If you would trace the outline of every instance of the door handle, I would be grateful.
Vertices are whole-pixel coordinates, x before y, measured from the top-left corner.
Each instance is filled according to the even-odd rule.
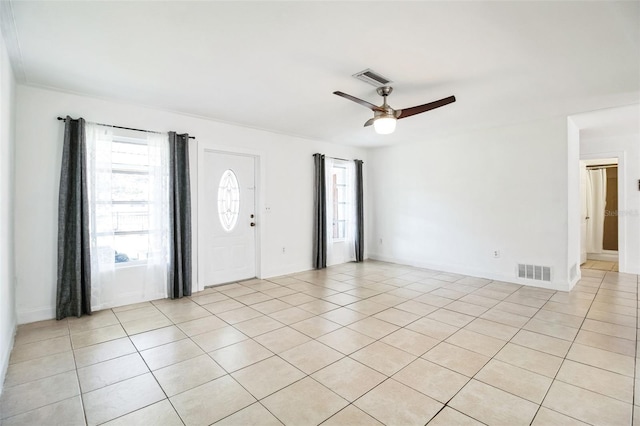
[[[253,222],[251,222],[250,225],[251,227],[255,227],[257,225]]]

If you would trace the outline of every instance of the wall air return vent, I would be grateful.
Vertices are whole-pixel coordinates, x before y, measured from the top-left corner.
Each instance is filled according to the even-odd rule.
[[[385,86],[393,82],[391,80],[370,69],[366,69],[353,75],[353,77],[372,85],[376,87],[380,87]]]
[[[547,266],[534,265],[526,264],[518,264],[518,278],[529,279],[533,280],[551,282],[551,267]]]

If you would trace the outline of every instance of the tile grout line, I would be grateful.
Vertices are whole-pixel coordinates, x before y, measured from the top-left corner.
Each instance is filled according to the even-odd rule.
[[[376,339],[370,343],[359,349],[347,355],[343,354],[344,356],[340,358],[340,360],[344,359],[346,357],[347,357],[359,363],[366,366],[368,368],[372,368],[364,364],[360,363],[361,362],[352,358],[351,357],[352,354],[369,346],[377,342],[379,342],[391,334],[403,329],[410,330],[406,328],[406,327],[414,322],[426,317],[427,317],[428,313],[427,315],[420,316],[414,320],[402,326],[399,326],[396,324],[389,322],[389,324],[393,324],[392,325],[400,328],[384,335]],[[386,307],[382,311],[369,315],[362,319],[346,325],[338,324],[341,327],[336,330],[333,331],[335,331],[339,330],[341,328],[348,328],[352,331],[359,333],[359,332],[355,330],[350,328],[349,326],[357,322],[370,318],[375,318],[382,321],[387,322],[386,320],[374,317],[378,314],[395,308],[397,310],[400,308],[396,308],[397,304],[392,306],[384,305]],[[582,320],[581,326],[577,329],[578,331],[571,342],[571,348],[575,343],[575,341],[580,330],[582,330],[582,326],[586,320],[586,319],[591,308],[602,288],[602,285],[604,281],[604,277],[603,277],[599,286],[598,285],[598,290],[594,296],[589,305],[589,307]],[[139,350],[138,349],[136,345],[131,342],[131,336],[135,335],[135,334],[129,335],[125,329],[125,334],[135,349],[137,354],[142,358],[149,371],[150,372],[151,372],[155,380],[157,385],[160,386],[160,387],[163,392],[165,396],[165,399],[169,399],[166,394],[164,390],[159,384],[155,375],[151,370],[148,365],[146,361]],[[399,370],[397,371],[400,371],[406,367],[422,357],[422,356],[441,343],[447,340],[447,338],[440,340],[437,344],[419,356],[417,356],[411,353],[407,352],[403,349],[392,345],[391,346],[398,350],[399,350],[411,355],[412,356],[416,358],[408,364],[403,367]],[[439,289],[439,288],[443,288],[447,286],[447,285],[451,285],[457,283],[455,282],[460,280],[459,278],[458,280],[450,282],[445,283],[443,286],[438,288],[429,290],[428,292],[419,292],[423,294],[412,297],[401,297],[407,300],[404,301],[399,303],[405,303],[407,301],[411,301],[422,296],[423,295],[428,294]],[[409,285],[414,284],[410,282],[400,286],[394,285],[395,288],[384,291],[375,295],[371,295],[371,296],[365,298],[361,298],[360,302],[361,301],[383,294],[387,294],[397,290],[402,289]],[[281,328],[288,327],[294,330],[296,329],[292,327],[291,326],[305,320],[301,320],[294,323],[288,324],[284,324],[283,327],[274,330],[268,331],[252,337],[247,336],[248,340],[252,340],[256,343],[262,346],[259,342],[255,341],[255,338],[273,331],[280,330]],[[78,368],[76,359],[75,354],[75,350],[72,344],[72,354],[74,358],[74,362],[76,374],[76,377],[78,382],[79,390],[80,388],[81,403],[82,405],[82,396],[83,394],[79,383]],[[456,299],[451,300],[450,304],[459,301],[466,296],[472,294],[488,285],[494,281],[490,281],[490,282],[481,287],[479,287],[475,290],[471,292],[466,293]],[[161,312],[164,317],[172,324],[170,325],[176,327],[180,330],[179,324],[181,323],[178,323],[174,322],[174,320],[170,318],[154,304],[153,305],[152,301],[148,303],[150,303],[157,309]],[[382,382],[375,386],[364,394],[359,397],[357,399],[361,398],[369,392],[381,385],[383,383],[387,382],[389,378],[393,378],[392,376],[396,374],[398,372],[396,372],[390,376],[384,373],[381,373],[387,377],[382,381]],[[454,334],[467,327],[470,323],[481,317],[479,316],[474,315],[470,315],[470,316],[474,317],[470,322],[465,325],[461,327],[456,326],[457,330]],[[562,362],[556,373],[556,376],[552,379],[552,383],[557,380],[556,378],[558,373],[562,367],[562,366],[567,358],[567,357],[569,350],[568,350],[564,357]],[[306,375],[300,379],[299,380],[288,385],[283,388],[283,389],[301,380],[303,380],[307,377],[309,377],[318,383],[319,383],[315,378],[311,377],[311,374],[315,374],[315,372],[310,374],[303,373]],[[518,330],[508,341],[507,340],[503,346],[502,344],[502,348],[512,341],[512,340],[519,331],[523,330],[524,325],[521,327],[514,327],[519,329]],[[248,306],[248,307],[252,306],[239,301],[233,297],[231,296],[226,296],[242,304],[246,307]],[[245,321],[241,321],[237,323],[232,324],[226,323],[226,321],[221,318],[219,319],[221,320],[227,324],[235,329],[235,325]],[[532,315],[534,316],[529,317],[529,319],[527,323],[533,319],[537,313],[541,311],[542,309],[542,305],[541,307],[537,309],[536,314]],[[278,353],[275,353],[271,356],[275,356],[287,363],[288,365],[292,365],[287,361],[283,359],[282,359]],[[136,334],[138,334],[144,333],[160,329],[166,327],[161,327],[159,328],[152,329],[150,330],[146,330]],[[188,336],[185,337],[190,340],[197,346],[201,349],[199,345],[193,341],[193,336],[186,335]],[[509,297],[521,289],[524,286],[520,286],[517,290],[512,291],[508,297],[507,295],[507,299]],[[349,289],[351,290],[345,290],[339,291],[335,294],[344,294],[349,291],[352,291],[353,289]],[[67,321],[67,326],[69,339],[71,340],[71,336],[69,323]],[[105,343],[112,340],[116,340],[117,339],[111,339],[111,340],[107,340],[104,342],[95,343],[86,347],[88,347],[102,343]],[[122,327],[122,323],[116,313],[112,311],[112,312],[116,317],[118,321],[118,322]],[[321,314],[316,314],[312,312],[309,312],[314,315],[310,318],[320,317]],[[321,368],[320,370],[329,366],[339,361],[339,360],[337,360]],[[292,294],[308,294],[303,291],[296,291],[296,292]],[[311,341],[317,341],[317,340],[320,336],[313,338],[315,337],[307,336],[311,338]],[[556,294],[559,292],[555,291],[547,300],[547,302]],[[254,363],[251,364],[243,367],[242,369],[236,370],[237,371],[250,367],[250,366],[256,364]],[[317,299],[318,300],[325,300],[321,297],[314,296],[310,296],[313,297]],[[433,399],[432,397],[414,389],[416,391],[423,395],[425,395],[430,398]],[[347,307],[348,310],[349,308],[345,305],[338,305],[339,307],[334,309],[338,309],[343,307]],[[387,279],[377,282],[381,283],[388,280],[392,279],[394,278],[387,278]],[[486,335],[482,333],[478,333],[481,335],[489,337],[493,337],[496,338],[494,336]],[[495,353],[493,356],[489,357],[489,361],[486,362],[488,362],[495,358]],[[451,311],[453,312],[465,315],[469,315],[461,312],[455,311]],[[543,403],[547,395],[550,388],[548,388],[546,393],[544,398],[543,399]],[[494,308],[498,304],[504,302],[505,300],[503,299],[495,305],[494,304]],[[195,304],[200,307],[202,307],[203,306],[194,301],[191,301]],[[435,312],[439,309],[444,309],[447,305],[446,306],[440,307],[435,307],[437,308]],[[261,314],[270,318],[270,314],[265,314],[261,312],[260,311]],[[536,411],[536,415],[542,405],[542,403],[538,405],[538,410]],[[477,373],[467,381],[467,383],[475,377],[478,373]],[[347,406],[343,408],[343,409],[349,406],[349,405],[353,405],[353,403],[348,401],[346,402],[349,402]],[[209,311],[209,312],[212,316],[217,317],[217,315]],[[290,288],[285,285],[277,284],[281,287],[283,287]],[[235,381],[235,379],[231,375],[232,373],[227,372],[227,375],[231,376]],[[638,346],[636,343],[636,356],[637,358],[637,354]],[[448,406],[448,401],[442,408],[439,412],[446,406]],[[247,295],[246,294],[242,294],[237,296],[237,297],[241,297],[245,295]],[[328,389],[332,392],[337,395],[333,389]],[[257,291],[254,290],[253,292],[247,294],[253,294],[251,293],[255,292],[259,292],[261,293],[259,290]],[[271,300],[281,300],[277,298],[272,298],[274,299],[268,299]],[[508,393],[517,397],[519,397],[518,396],[509,392],[506,393]],[[330,418],[342,410],[339,410],[338,412],[329,417]],[[315,285],[321,288],[320,285],[317,285],[313,283],[310,284]],[[304,310],[304,309],[298,307],[301,305],[295,305],[295,307],[297,307]],[[401,309],[400,310],[402,310],[400,311],[412,313],[409,311],[405,311]],[[178,362],[169,365],[173,365],[183,361],[178,361]],[[486,321],[493,322],[492,320],[485,319]],[[204,353],[210,356],[210,354],[205,351],[204,352]],[[277,392],[280,390],[272,392],[270,395]],[[184,322],[193,321],[191,320],[185,320],[187,321],[182,321]],[[636,301],[636,311],[637,309],[637,299]],[[493,309],[493,307],[487,309],[487,311],[491,309]],[[495,322],[496,324],[501,324],[503,323]],[[134,410],[134,412],[140,409],[144,407]],[[259,403],[262,400],[257,400],[257,397],[256,399]],[[324,333],[323,335],[331,333],[331,332],[327,333]],[[268,395],[261,399],[263,399],[269,396],[269,395]],[[96,329],[91,329],[87,331],[95,330]],[[85,414],[85,422],[86,420],[86,411]],[[637,322],[636,324],[636,332],[637,330]],[[298,368],[293,365],[292,366],[297,369]],[[634,372],[634,380],[635,378],[635,370]],[[354,276],[354,278],[359,278],[356,276]],[[355,286],[354,289],[358,287],[359,286]],[[439,322],[441,322],[437,320],[433,321]],[[546,322],[548,322],[545,320],[540,320]],[[293,347],[296,347],[301,345],[297,345]],[[244,386],[240,385],[246,390]],[[632,409],[634,405],[632,402]],[[612,291],[616,291],[612,289],[610,290]],[[197,321],[197,318],[193,319]],[[551,320],[549,323],[553,323]],[[236,329],[237,330],[242,333],[240,330]],[[241,411],[243,409],[241,409],[237,411]],[[50,340],[48,339],[42,339],[45,340]],[[171,343],[170,341],[166,344]],[[462,348],[468,350],[470,349]],[[528,348],[534,350],[536,349]],[[320,383],[320,385],[325,386]],[[84,406],[83,408],[83,413],[84,411]],[[228,414],[230,415],[234,414],[233,412],[232,414]],[[533,418],[535,419],[535,414]],[[358,303],[356,302],[351,302],[354,303]],[[482,306],[480,305],[475,305],[478,306]],[[528,306],[526,305],[521,305],[524,306]],[[294,285],[296,284],[292,284],[290,285]],[[419,302],[417,303],[421,303],[423,302]],[[464,303],[468,303],[470,302],[466,302]],[[617,323],[613,323],[611,324],[615,324]],[[101,328],[103,327],[99,327],[97,328]],[[378,371],[376,370],[374,369],[374,371]],[[465,387],[463,385],[463,387],[461,389]],[[265,406],[261,404],[263,407]],[[398,277],[401,276],[400,274]],[[412,389],[414,388],[409,387]],[[468,417],[468,414],[464,414],[467,415]],[[251,394],[250,391],[249,394]],[[636,280],[637,282],[637,277]],[[348,280],[343,280],[346,281]],[[465,284],[460,284],[463,285]],[[514,302],[509,302],[512,303]],[[447,323],[442,323],[445,324]],[[538,332],[533,332],[536,333]],[[636,335],[637,337],[637,332]],[[553,337],[555,336],[550,336]],[[503,339],[498,339],[501,340]],[[162,346],[164,345],[159,345]],[[544,353],[546,352],[541,352]],[[261,361],[256,361],[259,362]],[[450,370],[453,371],[455,370]],[[253,404],[248,404],[251,405]],[[174,409],[175,411],[175,406]]]
[[[534,419],[535,419],[543,405],[548,395],[550,390],[553,386],[557,379],[558,374],[562,368],[567,357],[580,330],[585,321],[588,314],[588,310],[587,310],[579,328],[570,345],[567,351],[563,357],[561,362],[556,372],[539,405],[533,418],[532,419],[532,423]],[[595,300],[595,295],[590,304],[590,306],[593,304],[593,300]],[[574,418],[564,413],[559,413],[569,417]],[[540,310],[543,308],[541,306]],[[545,407],[547,409],[551,408]],[[557,292],[554,294],[558,294]],[[569,294],[569,292],[566,293]]]
[[[396,381],[398,380],[393,379],[393,376],[401,371],[418,360],[420,359],[424,360],[422,357],[432,349],[436,347],[447,340],[449,338],[448,337],[446,338],[441,340],[435,345],[431,348],[426,351],[421,355],[418,356],[412,361],[393,374],[393,375],[389,376],[384,373],[381,373],[388,377],[387,378],[377,385],[372,388],[356,399],[357,400],[364,397],[366,395],[374,390],[390,379]],[[449,401],[442,403],[439,401],[430,396],[425,394],[421,391],[416,389],[401,382],[397,382],[399,383],[410,388],[427,397],[435,401],[439,404],[442,404],[442,407],[429,419],[427,423],[431,422],[445,407],[449,407],[448,403],[455,397],[455,395],[471,381],[473,377],[470,377],[466,376],[468,379],[466,383],[460,388],[456,394],[449,399]],[[439,307],[435,307],[438,308],[432,312],[435,312],[438,310],[443,309],[447,306],[456,301],[461,300],[459,299],[466,296],[466,295],[456,299],[451,299],[451,302],[450,302],[446,305]],[[426,315],[421,317],[411,322],[400,328],[401,329],[406,329],[406,327],[414,322],[418,321],[420,319],[428,317],[429,314]],[[460,374],[460,373],[450,369],[447,367],[439,365],[441,364],[434,363],[434,364],[453,372]],[[449,336],[449,337],[457,333],[459,331],[463,329],[466,325],[462,327],[458,327],[457,326],[458,330]],[[443,285],[443,287],[439,287],[435,289],[430,290],[429,292],[423,294],[429,294],[432,292],[444,287]],[[375,341],[379,341],[383,338],[398,331],[397,329],[396,331],[395,331],[384,336]],[[384,424],[381,420],[376,418],[372,415],[370,413],[366,413],[368,414],[373,418],[378,421]],[[449,284],[453,284],[457,281],[452,281],[454,282],[449,282],[445,283],[445,286]],[[488,283],[483,286],[477,289],[480,289],[491,283]],[[440,322],[442,322],[434,319],[432,319],[433,321]],[[464,414],[468,417],[473,418],[467,414]],[[374,317],[371,315],[366,318]],[[454,311],[450,311],[453,312],[458,313],[460,312]],[[368,346],[376,342],[372,342],[371,344],[367,345]],[[468,350],[470,349],[463,348],[462,349]],[[487,362],[488,362],[493,358],[490,358]],[[353,406],[353,402],[349,404]],[[479,318],[476,315],[475,319]],[[366,366],[370,369],[372,367]],[[416,296],[416,298],[420,297],[421,296]],[[412,298],[414,299],[410,299],[410,300],[414,300],[415,298]],[[348,358],[351,355],[347,355]],[[356,360],[354,361],[358,362],[360,361]],[[442,323],[448,325],[450,324]],[[515,290],[513,293],[518,290]],[[467,314],[462,314],[465,315],[469,315]],[[466,294],[470,294],[472,293],[468,293]],[[429,362],[431,361],[425,360]],[[364,346],[363,348],[360,349],[364,349]],[[356,350],[354,353],[357,352]],[[337,414],[336,412],[334,415]],[[441,297],[443,296],[438,296]],[[470,321],[471,322],[474,320]],[[414,330],[409,330],[412,331]],[[476,420],[478,419],[473,419]]]
[[[387,335],[381,337],[375,341],[378,341],[385,337]],[[390,376],[386,376],[388,377],[387,379],[385,379],[385,381],[388,380],[388,378],[390,378]],[[400,328],[405,328],[406,327],[406,325]],[[350,325],[349,323],[348,325],[342,327],[348,327],[348,325]],[[372,317],[373,315],[369,315],[369,317]],[[393,308],[392,307],[389,307],[387,309]],[[462,327],[458,329],[461,329],[465,327]],[[459,299],[456,299],[454,300],[455,301],[455,300],[459,300]],[[541,308],[538,309],[538,312]],[[393,332],[392,333],[389,333],[389,334],[392,334]],[[557,292],[553,294],[556,294]],[[419,297],[419,296],[416,296],[416,297]],[[342,305],[342,306],[345,306],[345,305]],[[575,337],[574,337],[574,340],[575,340]],[[372,342],[371,344],[375,342]],[[478,318],[477,316],[476,318]],[[521,327],[520,329],[522,329]],[[375,389],[375,387],[373,389]],[[464,297],[464,296],[461,296]],[[505,344],[506,345],[506,343]],[[535,314],[534,314],[535,315]],[[418,357],[419,358],[419,357]],[[414,361],[415,361],[415,360]]]
[[[69,323],[68,319],[65,319],[67,323],[67,326],[69,330],[69,340],[75,368],[75,372],[77,383],[81,408],[84,421],[86,426],[88,424],[87,413],[86,413],[83,395],[82,388],[78,371],[78,367],[77,363],[76,354],[73,346],[73,342],[71,336],[71,327]]]
[[[330,366],[335,364],[340,361],[346,358],[348,358],[355,362],[359,363],[359,364],[365,366],[363,367],[369,368],[385,376],[385,379],[381,382],[372,388],[370,389],[362,395],[359,396],[356,400],[357,400],[363,397],[367,394],[372,391],[385,382],[392,378],[392,377],[387,375],[387,374],[374,369],[373,368],[362,363],[355,359],[351,358],[352,354],[361,350],[379,341],[385,337],[397,331],[406,327],[406,324],[404,327],[400,327],[396,330],[390,333],[386,334],[364,346],[363,347],[358,349],[350,354],[348,354],[340,353],[345,356],[343,356],[339,359],[329,364],[324,366],[321,368],[310,374],[308,374],[304,377],[295,382],[292,383],[279,390],[274,391],[270,395],[272,395],[280,391],[281,390],[293,385],[294,384],[306,378],[309,378],[313,380],[321,386],[322,386],[330,391],[348,403],[347,405],[335,413],[334,413],[326,419],[325,419],[320,423],[324,423],[332,417],[336,415],[348,407],[354,405],[355,399],[353,402],[346,399],[340,395],[335,392],[334,390],[327,387],[323,384],[319,382],[312,375]],[[348,327],[351,325],[355,323],[365,319],[374,317],[377,313],[375,314],[369,315],[366,317],[362,319],[349,324],[343,326],[340,324],[337,325],[341,325],[341,328],[348,328],[352,331],[359,333],[359,332]],[[369,413],[366,413],[370,416],[376,420],[381,422],[382,423],[381,421],[373,416]],[[379,312],[382,312],[390,309],[394,307],[393,306],[392,307],[388,307],[382,311]],[[260,402],[269,396],[269,395],[268,395],[257,401]],[[408,365],[420,358],[418,355],[418,357],[407,365]],[[347,305],[340,305],[340,307],[345,307],[349,305]],[[278,356],[281,360],[282,358],[278,355],[280,354],[275,354],[275,356]],[[326,334],[324,335],[332,333],[330,331],[329,333],[324,333]],[[275,414],[271,413],[277,418],[278,418]],[[363,298],[365,299],[361,299],[361,300],[365,300],[368,298]],[[403,350],[399,348],[395,348],[398,349],[402,351]],[[432,399],[434,399],[426,395],[424,396],[426,396]],[[340,328],[335,330],[334,331],[340,330]],[[411,356],[415,356],[416,355],[410,354]],[[389,323],[391,324],[395,326],[395,324]],[[316,339],[312,339],[317,341],[317,337]],[[298,345],[294,347],[301,346],[299,345]],[[290,325],[286,325],[290,327],[291,323]],[[410,353],[406,352],[404,352],[408,354]],[[282,360],[286,362],[288,361],[284,360]],[[379,293],[382,294],[386,294],[384,293]],[[262,334],[266,334],[268,333],[264,333]],[[322,342],[318,342],[321,343],[322,345]],[[292,364],[287,363],[290,365]],[[296,368],[295,366],[292,367]],[[349,291],[351,290],[346,290]],[[394,290],[389,290],[392,291]],[[370,296],[373,297],[375,296]],[[335,308],[338,309],[340,308]],[[315,315],[318,316],[320,315]],[[369,337],[371,336],[366,336]],[[294,348],[289,348],[292,349]]]
[[[488,362],[484,363],[472,377],[470,377],[466,384],[459,389],[445,404],[444,406],[455,410],[455,408],[450,406],[449,404],[471,381],[475,379],[484,384],[493,388],[511,395],[529,402],[532,402],[520,396],[516,395],[512,393],[499,388],[491,384],[487,383],[475,378],[479,372],[483,370],[489,362],[491,362],[499,352],[507,346],[524,326],[526,323],[519,327],[513,327],[519,330],[507,341],[505,343],[493,356],[489,357]],[[541,405],[534,402],[532,403],[538,405],[536,412],[531,419],[531,424],[535,418],[538,412]],[[482,423],[480,420],[473,417],[466,413],[461,413],[473,419]],[[554,295],[558,293],[555,292],[546,300],[548,301]],[[518,289],[510,294],[508,297],[512,295],[520,289]],[[539,312],[544,304],[535,312]],[[523,368],[518,366],[513,366],[517,368]],[[504,299],[498,303],[498,304],[505,300]],[[513,364],[507,362],[508,364],[513,365]],[[534,372],[536,374],[540,374],[535,372]],[[524,370],[531,371],[526,369]],[[532,316],[530,319],[534,317]],[[495,304],[494,309],[496,305]],[[492,309],[494,308],[489,308]],[[481,317],[476,317],[479,318]],[[487,320],[490,321],[492,320]],[[493,336],[488,336],[491,337]],[[501,340],[503,339],[498,339]],[[467,348],[462,348],[465,349]]]
[[[565,355],[556,375],[553,380],[554,382],[557,381],[564,383],[567,383],[563,381],[558,379],[557,380],[557,375],[564,364],[572,346],[577,343],[575,341],[579,332],[583,329],[582,327],[584,323],[587,319],[588,315],[591,310],[593,305],[595,302],[598,295],[603,284],[605,284],[604,280],[606,276],[606,273],[601,279],[599,286],[598,284],[598,289],[594,295],[593,299],[591,301],[580,326],[578,329],[578,332],[572,341],[571,347],[570,348]],[[623,401],[608,395],[589,389],[584,388],[575,384],[568,383],[568,384],[600,395],[609,398],[617,400],[623,403],[628,404],[628,402]],[[603,369],[589,364],[585,364],[581,362],[571,360],[571,361],[590,367],[620,375],[624,377],[630,377],[623,374]],[[600,334],[602,333],[593,332],[596,334]],[[637,350],[637,341],[636,343],[636,352]],[[635,385],[633,391],[635,393]],[[632,410],[633,408],[633,401],[632,403]],[[610,324],[619,325],[614,323]],[[636,361],[634,360],[634,366]],[[634,372],[634,378],[635,376],[635,370]],[[546,407],[546,408],[551,410],[550,408]],[[604,334],[608,337],[609,335]],[[610,291],[615,291],[614,289]],[[594,347],[589,345],[588,345],[590,347]],[[560,413],[566,415],[568,414]],[[637,309],[637,303],[636,306]],[[546,394],[545,397],[546,400]],[[612,352],[615,353],[617,352]],[[548,395],[548,390],[547,393]],[[544,403],[544,398],[543,401]]]
[[[363,347],[354,352],[354,353],[378,341],[379,341],[390,334],[394,333],[396,331],[394,331],[383,336]],[[393,378],[390,376],[385,375],[387,374],[381,373],[383,374],[387,377],[385,380],[376,386],[368,391],[363,395],[358,398],[364,397],[363,396],[367,393],[371,391],[377,387],[378,386],[379,386],[390,378]],[[361,363],[360,362],[350,357],[350,353],[349,355],[346,355],[342,358],[340,359],[345,359],[343,358],[347,357],[359,363]],[[388,305],[383,311],[379,311],[382,312],[388,310],[394,307],[394,306],[389,307]],[[362,320],[373,317],[377,314],[373,314],[368,316],[367,317],[362,319]],[[340,360],[337,360],[332,363],[320,369],[323,369],[329,366],[330,365],[334,364]],[[261,361],[257,361],[256,363],[251,364],[244,367],[242,369],[247,368]],[[349,328],[349,325],[354,324],[352,323],[350,324],[345,325],[347,326],[342,326],[342,328]],[[453,299],[449,304],[454,302],[460,299]],[[316,381],[317,382],[317,380],[315,380],[310,374],[305,377],[310,377]],[[456,281],[449,283],[445,283],[445,285],[450,284],[452,284]],[[255,337],[249,337],[249,339],[253,339],[258,336],[253,336]],[[285,386],[285,388],[294,384],[292,383],[287,386]],[[404,327],[400,327],[398,330],[406,327],[406,324]],[[345,307],[348,305],[343,305],[340,307]],[[416,359],[416,360],[419,358],[421,357],[419,355]],[[402,349],[398,348],[396,348],[402,351],[403,351]],[[424,395],[430,398],[432,398],[427,395]],[[419,318],[414,321],[411,322],[413,322],[417,321]],[[284,325],[288,327],[291,325]],[[459,330],[463,328],[464,327],[460,327]],[[269,332],[266,332],[262,334],[266,334]],[[229,375],[231,375],[231,373],[226,373]],[[368,368],[372,368],[370,367],[365,365]],[[431,290],[434,291],[438,289],[436,289]],[[231,298],[235,300],[235,298],[231,297]],[[424,353],[426,353],[430,350],[428,350]],[[336,392],[334,392],[330,389],[334,394]],[[274,393],[278,392],[276,391],[272,392]],[[352,405],[352,403],[349,403],[349,405]],[[412,354],[411,354],[409,355],[416,356]],[[485,286],[489,284],[488,282]],[[383,294],[387,293],[386,291],[385,293],[381,293]],[[395,324],[392,324],[391,322],[391,324],[395,326]],[[388,290],[391,291],[395,291],[393,290]],[[515,292],[516,290],[515,291],[511,293],[511,294]],[[322,383],[319,383],[323,386],[325,386],[321,384]],[[417,296],[415,297],[419,297],[421,296]],[[412,300],[414,299],[410,299],[408,300]],[[453,311],[451,312],[455,312],[457,311]],[[356,331],[354,330],[350,329],[353,331]],[[443,341],[444,341],[443,339],[440,343]],[[439,308],[442,309],[443,307]],[[277,354],[274,355],[278,356]],[[412,323],[407,324],[408,325]],[[303,379],[298,380],[299,381]],[[460,296],[463,297],[465,296]],[[376,371],[378,370],[373,370]],[[441,286],[440,288],[442,288]],[[481,286],[480,288],[482,288]],[[426,292],[425,294],[427,294]],[[336,309],[338,309],[337,307]],[[477,316],[476,318],[478,318]],[[361,321],[360,319],[359,321]],[[382,321],[384,321],[383,319]],[[358,322],[357,320],[356,322]],[[415,360],[414,361],[411,362],[414,362]],[[363,365],[365,364],[361,364]],[[471,380],[470,378],[469,380]],[[230,415],[232,415],[231,413]],[[378,420],[377,418],[376,420]],[[286,360],[285,361],[286,363]]]

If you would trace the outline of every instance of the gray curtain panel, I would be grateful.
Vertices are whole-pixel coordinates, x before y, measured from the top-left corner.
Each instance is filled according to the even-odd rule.
[[[313,267],[316,269],[321,269],[326,267],[327,255],[326,200],[325,160],[325,156],[321,154],[317,153],[313,155],[315,167],[314,174],[314,218],[313,241]]]
[[[188,134],[178,134],[169,131],[169,157],[170,223],[171,227],[170,232],[171,248],[168,273],[169,293],[172,299],[190,296],[192,291],[192,248],[190,192]]]
[[[89,212],[87,182],[87,169],[85,120],[81,118],[76,120],[67,116],[65,122],[64,140],[59,195],[58,218],[58,254],[56,318],[60,320],[69,316],[75,316],[79,317],[85,314],[91,314],[91,272],[89,226]]]
[[[355,236],[355,252],[356,262],[361,262],[364,258],[364,238],[363,197],[363,160],[354,160],[355,164],[355,196],[356,198],[355,203],[356,213]]]

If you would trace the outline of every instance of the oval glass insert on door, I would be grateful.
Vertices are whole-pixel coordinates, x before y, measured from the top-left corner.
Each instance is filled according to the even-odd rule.
[[[221,225],[225,231],[230,232],[234,229],[238,219],[240,203],[240,195],[238,181],[236,175],[232,170],[228,169],[222,175],[218,190],[218,212]]]

